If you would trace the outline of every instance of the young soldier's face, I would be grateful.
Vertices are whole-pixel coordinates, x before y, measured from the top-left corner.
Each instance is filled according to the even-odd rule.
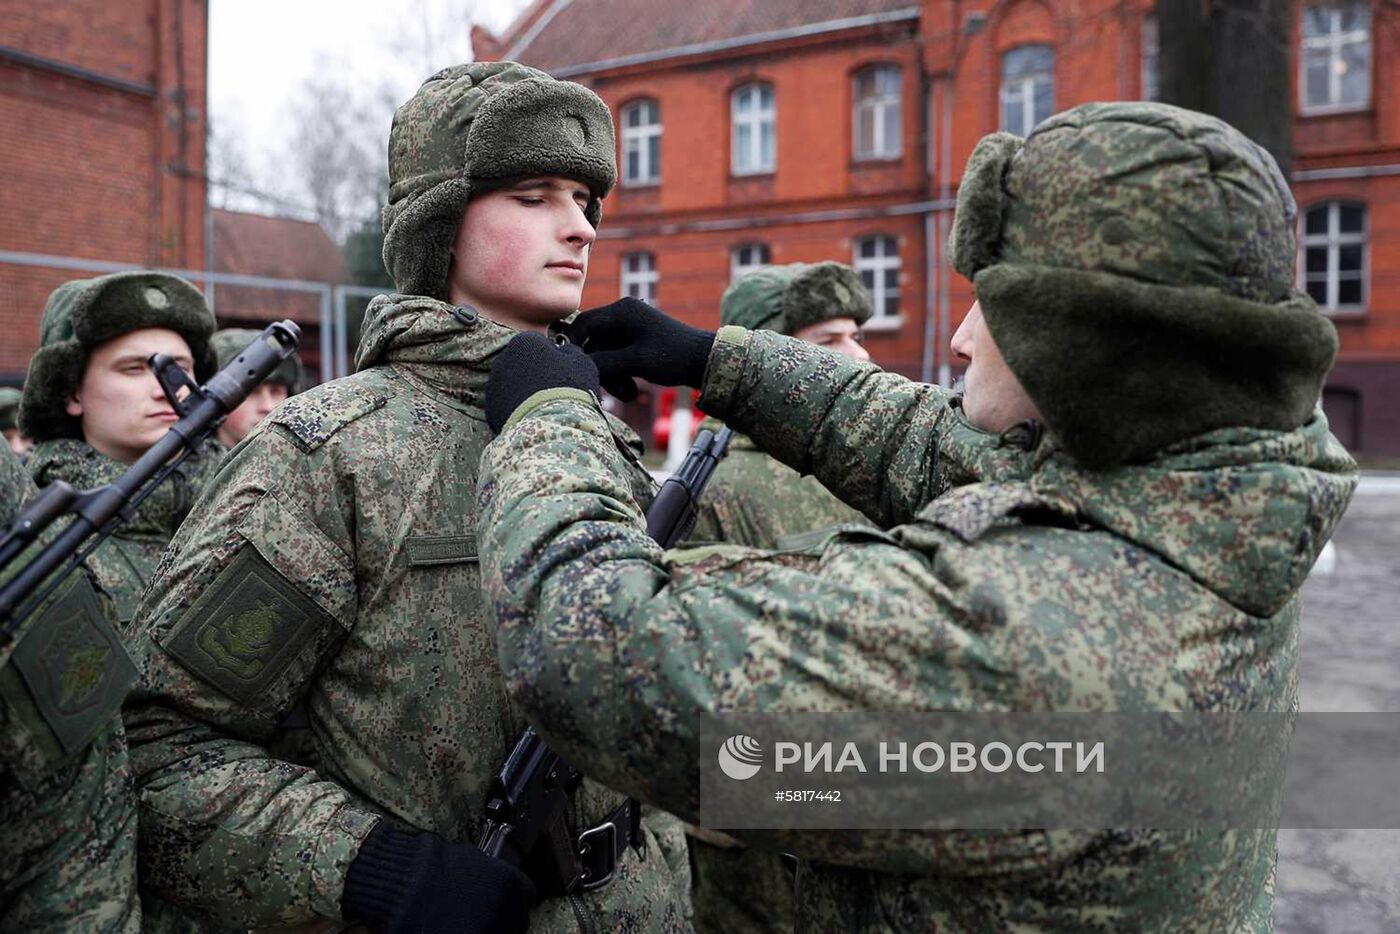
[[[527,179],[509,187],[478,195],[469,200],[453,249],[449,280],[451,302],[472,305],[492,320],[522,329],[541,329],[579,309],[594,231],[583,213],[591,195],[586,185],[559,177]]]
[[[798,339],[815,344],[862,362],[870,359],[869,354],[862,345],[863,335],[860,327],[853,318],[837,318],[801,327],[791,335]]]
[[[963,409],[972,424],[986,431],[999,433],[1027,419],[1044,420],[1037,408],[1003,358],[986,325],[979,303],[974,304],[950,341],[953,354],[967,362],[963,403]]]
[[[289,393],[287,387],[280,384],[263,383],[255,388],[240,406],[228,415],[217,431],[218,440],[228,447],[232,447],[245,438],[260,421],[282,402],[288,398]]]
[[[155,353],[168,353],[186,373],[193,373],[192,352],[183,337],[175,331],[163,328],[144,328],[122,335],[97,346],[90,354],[78,390],[68,399],[66,413],[80,419],[84,438],[89,445],[119,461],[132,463],[162,436],[178,418],[146,364],[147,357]]]

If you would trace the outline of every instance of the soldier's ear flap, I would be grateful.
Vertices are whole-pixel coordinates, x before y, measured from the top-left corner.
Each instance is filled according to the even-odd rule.
[[[978,272],[1000,261],[1002,234],[1008,202],[1004,182],[1009,165],[1023,145],[1023,139],[1010,133],[1000,132],[985,136],[978,144],[970,157],[959,186],[956,211],[948,245],[953,267],[971,281]]]

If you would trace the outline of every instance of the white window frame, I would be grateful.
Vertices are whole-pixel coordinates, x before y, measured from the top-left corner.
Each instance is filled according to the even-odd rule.
[[[1153,13],[1143,17],[1140,26],[1140,96],[1143,101],[1157,101],[1160,97],[1160,31],[1157,18]]]
[[[637,251],[623,254],[620,261],[620,292],[622,297],[632,296],[654,305],[660,279],[655,254],[645,251]],[[630,268],[635,260],[637,268]]]
[[[1003,124],[999,128],[1026,137],[1035,125],[1055,112],[1055,89],[1054,84],[1056,57],[1054,48],[1044,43],[1028,43],[1008,50],[1002,55],[999,95],[999,121]],[[1032,72],[1008,78],[1004,75],[1006,58],[1017,51],[1032,47],[1043,47],[1050,51],[1050,67],[1046,70]],[[1049,112],[1037,119],[1035,112],[1036,84],[1040,81],[1049,82],[1051,103]],[[1023,126],[1018,128],[1006,126],[1004,119],[1007,106],[1013,96],[1019,96],[1020,115]]]
[[[1326,288],[1326,300],[1318,304],[1326,313],[1347,315],[1365,312],[1369,297],[1369,231],[1370,217],[1369,206],[1364,202],[1346,199],[1337,199],[1313,204],[1299,215],[1299,234],[1300,252],[1298,270],[1298,286],[1301,291],[1308,293],[1307,250],[1324,247],[1327,251]],[[1341,277],[1340,254],[1342,247],[1361,245],[1360,302],[1343,305],[1339,303]],[[1353,206],[1362,208],[1362,229],[1358,232],[1340,232],[1340,215],[1342,206]],[[1317,234],[1306,234],[1307,215],[1323,207],[1327,208],[1327,231]]]
[[[1345,112],[1368,109],[1371,103],[1374,62],[1371,9],[1368,0],[1331,0],[1327,2],[1303,4],[1298,15],[1305,17],[1307,7],[1322,7],[1327,9],[1330,28],[1328,34],[1321,36],[1302,36],[1298,56],[1299,77],[1298,81],[1300,112],[1307,115]],[[1365,94],[1360,101],[1340,101],[1342,84],[1339,66],[1343,63],[1342,50],[1344,46],[1361,43],[1367,46],[1367,74],[1364,82]],[[1327,102],[1323,104],[1308,104],[1308,52],[1312,49],[1325,49],[1328,54],[1328,86]],[[1340,28],[1343,7],[1352,3],[1366,10],[1367,20],[1366,27],[1343,33]],[[1306,28],[1305,19],[1300,25],[1300,32]]]
[[[853,75],[852,82],[853,105],[852,124],[853,159],[857,161],[899,159],[902,154],[903,143],[902,130],[902,68],[897,64],[881,63],[862,68]],[[862,114],[870,112],[873,139],[863,140],[861,132]],[[894,90],[882,93],[878,88],[881,74],[894,74]],[[860,97],[860,82],[867,76],[871,79],[872,93],[866,97]],[[892,123],[894,139],[892,149],[884,149],[887,125]]]
[[[771,264],[771,253],[767,244],[760,242],[747,242],[734,247],[730,250],[731,270],[731,283],[741,276]],[[753,250],[758,252],[757,258],[749,255]]]
[[[901,298],[902,289],[900,284],[896,285],[892,294],[884,288],[885,271],[894,270],[897,284],[902,275],[902,263],[898,236],[883,234],[874,234],[856,239],[853,244],[853,268],[864,281],[864,272],[870,272],[873,285],[870,289],[872,299],[873,315],[862,328],[867,331],[876,331],[897,328],[903,321],[902,313],[891,314],[888,310],[889,298]],[[875,255],[870,257],[862,256],[862,245],[872,241],[876,243]]]
[[[776,94],[772,84],[767,82],[753,82],[735,89],[731,95],[731,173],[736,176],[747,175],[769,174],[775,171],[777,149],[776,126]],[[762,141],[765,126],[770,130],[773,141],[771,162],[764,164]],[[746,149],[740,145],[740,126],[749,128],[749,143]],[[740,102],[746,95],[753,95],[753,106],[745,112],[740,112]],[[769,102],[766,107],[762,104],[764,88],[768,91]]]
[[[652,98],[645,98],[631,102],[623,107],[620,115],[622,148],[623,184],[629,186],[641,186],[656,185],[660,183],[660,154],[659,150],[662,125],[659,100]],[[644,114],[649,107],[654,122],[630,125],[630,117],[634,114]],[[639,173],[634,177],[630,175],[631,155],[634,151],[638,155]],[[657,164],[652,164],[650,141],[654,138],[658,140]]]

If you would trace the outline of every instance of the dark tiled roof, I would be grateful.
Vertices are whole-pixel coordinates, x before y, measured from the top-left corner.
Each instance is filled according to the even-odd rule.
[[[322,227],[314,222],[213,209],[215,271],[274,278],[333,283],[348,283],[350,279],[340,250]],[[288,317],[300,322],[317,321],[320,313],[319,294],[281,289],[220,285],[215,287],[215,309],[221,323],[267,321]]]
[[[501,38],[502,55],[511,54],[523,62],[552,72],[571,71],[580,65],[660,52],[681,47],[713,43],[825,23],[918,9],[917,0],[663,0],[549,0],[531,5]]]

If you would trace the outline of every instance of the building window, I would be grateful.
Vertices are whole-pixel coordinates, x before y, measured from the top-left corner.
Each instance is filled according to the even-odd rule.
[[[1371,52],[1369,0],[1339,0],[1339,2],[1311,3],[1303,8],[1301,77],[1304,112],[1359,108],[1368,104],[1370,96],[1370,64]]]
[[[1025,45],[1010,50],[1002,57],[1001,94],[1001,129],[1022,136],[1027,136],[1037,124],[1051,115],[1054,109],[1054,52],[1049,45]]]
[[[774,172],[776,149],[774,92],[771,84],[759,83],[744,86],[734,91],[731,99],[732,135],[732,172],[737,175]]]
[[[897,159],[901,154],[901,69],[893,65],[878,65],[858,71],[854,78],[854,106],[853,121],[854,159]]]
[[[621,292],[623,297],[634,297],[649,303],[655,304],[657,287],[659,280],[654,254],[647,252],[626,253],[622,258],[621,277]]]
[[[1366,206],[1353,202],[1327,202],[1308,209],[1304,214],[1303,247],[1303,278],[1306,291],[1322,307],[1329,310],[1360,309],[1365,304],[1366,232]]]
[[[731,281],[767,265],[771,262],[769,247],[762,243],[751,243],[738,246],[731,251]]]
[[[647,185],[659,183],[660,178],[661,154],[661,127],[659,102],[647,99],[633,102],[622,108],[623,183],[630,185]]]
[[[897,320],[899,315],[899,294],[900,258],[896,238],[888,236],[873,236],[856,240],[853,265],[872,295],[874,309],[871,323],[877,324],[883,321]]]
[[[1140,79],[1141,83],[1141,100],[1154,101],[1159,100],[1159,37],[1158,22],[1155,15],[1148,15],[1142,20],[1140,33],[1141,47]]]

